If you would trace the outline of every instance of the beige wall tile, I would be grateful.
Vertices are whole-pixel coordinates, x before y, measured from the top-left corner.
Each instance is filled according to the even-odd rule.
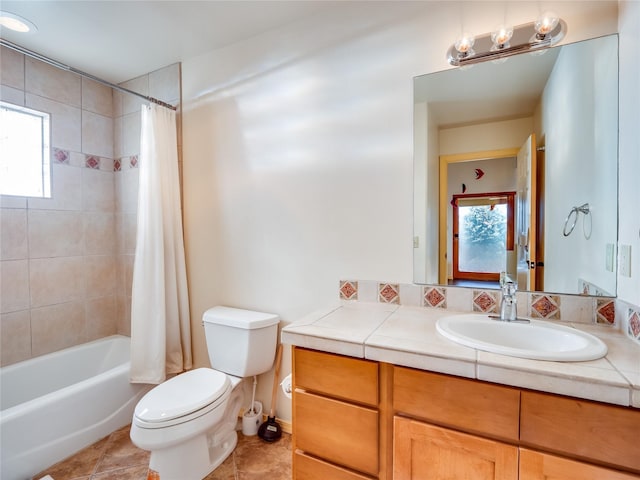
[[[14,209],[2,208],[0,211],[0,260],[9,260],[26,259],[28,254],[27,231],[27,213],[26,209]]]
[[[123,96],[122,114],[125,115],[133,113],[139,114],[142,105],[147,104],[147,101],[134,95],[124,93]],[[121,86],[127,89],[141,94],[147,96],[149,95],[149,75],[143,75],[141,76],[121,84]]]
[[[69,105],[77,107],[81,107],[81,76],[58,68],[34,59],[26,58],[25,63],[25,90],[36,95],[54,100]]]
[[[140,154],[141,117],[141,113],[139,112],[128,114],[122,117],[122,156],[128,156]]]
[[[114,159],[120,159],[123,155],[122,129],[122,117],[114,118],[113,135],[113,151]]]
[[[0,195],[0,207],[5,208],[27,208],[27,198],[25,197],[18,196]]]
[[[122,224],[121,228],[122,234],[122,244],[120,253],[135,255],[137,227],[137,214],[126,213],[122,215]]]
[[[180,100],[180,64],[177,63],[155,71],[149,74],[149,96],[174,105]]]
[[[31,358],[31,334],[30,313],[29,309],[16,312],[8,313],[0,315],[0,365],[4,366]]]
[[[31,290],[31,307],[37,307],[79,300],[83,299],[85,294],[85,270],[83,257],[60,257],[58,258],[32,259],[29,263],[29,275]]]
[[[82,78],[82,109],[105,116],[112,117],[113,115],[113,92],[112,88],[94,81],[86,78]]]
[[[24,106],[25,102],[25,95],[23,90],[18,89],[4,85],[0,85],[0,100],[16,105],[20,106]]]
[[[110,296],[100,297],[85,301],[85,312],[87,339],[89,341],[118,333],[117,332],[117,304],[115,294]]]
[[[29,307],[29,268],[27,260],[8,260],[0,262],[0,313],[5,313],[28,309]]]
[[[90,211],[113,212],[115,209],[115,184],[113,172],[105,172],[98,170],[86,168],[82,169],[82,202],[84,211]]]
[[[123,295],[117,295],[117,332],[118,334],[130,336],[131,334],[130,315],[131,297]]]
[[[41,111],[46,112],[51,114],[51,146],[54,147],[74,151],[81,151],[81,112],[80,108],[62,103],[32,94],[27,93],[26,98],[26,106]]]
[[[113,112],[112,116],[115,118],[119,117],[123,115],[123,98],[126,94],[121,92],[117,90],[113,90]]]
[[[123,291],[127,297],[132,297],[132,283],[133,273],[134,267],[135,255],[131,254],[132,255],[122,255],[123,277]]]
[[[40,308],[34,308],[31,312],[32,344],[33,357],[87,342],[84,302],[67,302]]]
[[[82,110],[82,152],[102,157],[113,158],[113,118]]]
[[[52,197],[48,199],[32,198],[28,198],[28,207],[31,209],[54,210],[71,210],[78,211],[82,210],[82,173],[83,169],[55,163],[52,167]]]
[[[92,255],[85,257],[85,290],[86,298],[93,298],[116,294],[116,255]]]
[[[6,47],[0,47],[0,82],[5,85],[21,90],[25,89],[24,63],[25,59],[24,55]]]
[[[139,169],[125,169],[116,175],[118,196],[117,201],[117,211],[121,213],[137,213],[139,177]]]
[[[84,244],[83,213],[78,211],[42,210],[32,210],[28,212],[29,228],[29,252],[30,258],[40,258],[70,256],[78,256],[83,254]]]
[[[84,214],[84,251],[86,255],[105,254],[112,254],[116,253],[117,240],[116,229],[116,218],[114,213],[89,212]]]

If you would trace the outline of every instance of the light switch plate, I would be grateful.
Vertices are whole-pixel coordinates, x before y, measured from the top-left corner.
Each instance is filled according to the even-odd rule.
[[[614,270],[615,247],[613,243],[610,243],[606,244],[606,256],[605,260],[606,266],[606,271],[613,272]]]
[[[631,245],[620,245],[619,250],[619,270],[621,276],[631,277]]]

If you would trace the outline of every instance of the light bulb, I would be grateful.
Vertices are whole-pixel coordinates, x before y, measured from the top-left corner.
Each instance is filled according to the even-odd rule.
[[[494,46],[498,48],[498,49],[507,47],[509,46],[509,42],[513,35],[513,27],[502,25],[500,25],[494,29],[491,34],[491,40]]]
[[[548,34],[555,29],[559,22],[559,17],[553,12],[547,11],[540,16],[534,23],[534,28],[538,35],[538,38],[542,39]]]
[[[466,32],[464,32],[458,39],[455,43],[454,46],[457,51],[464,56],[467,56],[473,54],[473,50],[472,48],[475,42],[475,38],[473,34]]]

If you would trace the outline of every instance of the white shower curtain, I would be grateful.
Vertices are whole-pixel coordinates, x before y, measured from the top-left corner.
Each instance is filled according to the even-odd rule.
[[[175,111],[156,105],[142,106],[142,115],[136,248],[133,275],[131,317],[131,359],[130,382],[156,384],[165,380],[167,374],[179,373],[192,367],[190,323],[181,212],[177,149],[176,116]]]

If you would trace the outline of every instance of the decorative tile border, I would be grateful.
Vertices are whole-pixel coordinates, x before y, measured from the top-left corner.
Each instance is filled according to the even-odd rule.
[[[378,286],[378,301],[382,303],[396,304],[400,304],[399,284],[380,283]]]
[[[358,281],[345,281],[341,280],[339,289],[340,295],[340,300],[358,300]]]
[[[530,315],[534,318],[540,318],[548,320],[561,320],[560,295],[536,294],[532,294],[530,309]]]
[[[628,332],[631,337],[635,340],[640,341],[640,312],[629,308],[628,311]]]
[[[339,280],[339,299],[345,301],[375,302],[429,308],[449,309],[462,312],[498,313],[502,293],[498,290],[485,290],[448,286],[404,284],[362,280]],[[620,329],[632,339],[640,344],[640,308],[611,297],[604,297],[577,295],[564,295],[539,292],[517,292],[518,314],[548,320],[558,320],[575,323],[596,324]]]
[[[609,325],[615,325],[615,303],[614,299],[607,298],[605,299],[596,299],[596,314],[595,323]]]
[[[52,151],[52,156],[54,163],[63,164],[69,165],[70,153],[69,151],[57,148],[53,148]]]
[[[479,290],[473,289],[473,299],[472,310],[473,312],[490,313],[498,313],[500,301],[500,293],[497,291]]]
[[[429,307],[447,309],[447,298],[446,294],[447,290],[441,287],[428,286],[424,286],[423,289],[422,301],[422,306]]]
[[[86,155],[85,158],[85,165],[87,168],[94,169],[100,169],[100,161],[99,157],[92,155]]]

